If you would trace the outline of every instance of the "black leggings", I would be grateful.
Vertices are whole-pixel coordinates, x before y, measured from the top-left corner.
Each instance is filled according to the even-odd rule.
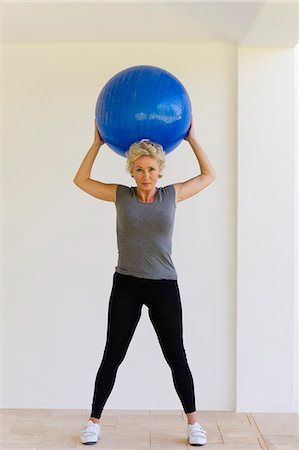
[[[151,280],[115,273],[108,311],[107,339],[102,361],[96,377],[93,397],[91,417],[100,418],[102,411],[114,385],[117,371],[119,366],[123,360],[141,315],[141,310],[144,303],[147,307],[150,319],[154,327],[164,356],[171,369],[174,386],[182,404],[185,413],[196,411],[193,378],[187,360],[183,343],[182,310],[179,290],[177,280]]]

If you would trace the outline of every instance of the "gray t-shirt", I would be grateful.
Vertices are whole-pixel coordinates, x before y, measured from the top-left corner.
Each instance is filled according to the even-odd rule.
[[[175,195],[175,189],[173,185],[156,188],[156,200],[152,203],[144,203],[139,200],[136,191],[136,187],[129,187],[118,184],[116,192],[117,230],[118,258],[118,264],[116,268],[116,272],[141,278],[152,279],[168,279],[177,280],[177,274],[171,258],[172,246],[172,236],[176,206]]]

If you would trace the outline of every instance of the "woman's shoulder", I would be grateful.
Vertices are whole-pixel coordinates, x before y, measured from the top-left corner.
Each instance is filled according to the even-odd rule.
[[[176,196],[175,189],[175,188],[173,184],[169,184],[171,185],[168,185],[158,188],[160,191],[161,196],[164,197],[170,198],[171,200],[175,199],[175,194]]]
[[[131,190],[131,188],[125,185],[119,184],[117,184],[117,191],[126,192]]]
[[[116,204],[117,202],[117,201],[121,200],[126,197],[131,196],[132,196],[132,187],[126,186],[127,185],[117,184],[116,191]]]
[[[160,191],[166,194],[171,194],[175,192],[175,188],[173,184],[168,185],[164,186],[163,186],[158,189],[162,190]]]

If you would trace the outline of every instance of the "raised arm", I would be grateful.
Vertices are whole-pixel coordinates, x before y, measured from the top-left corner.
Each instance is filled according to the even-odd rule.
[[[94,137],[94,141],[91,147],[82,162],[77,173],[74,178],[73,181],[77,186],[89,194],[99,199],[109,201],[115,202],[116,198],[116,184],[109,184],[94,180],[90,178],[91,171],[93,164],[101,146],[105,143],[104,142],[99,133],[95,123]]]
[[[195,132],[193,120],[192,121],[190,128],[185,140],[189,142],[190,146],[191,146],[199,164],[200,174],[184,182],[174,184],[175,189],[176,193],[176,201],[178,202],[186,199],[198,193],[210,184],[216,177],[216,173],[212,165],[203,149],[200,145],[195,136]]]

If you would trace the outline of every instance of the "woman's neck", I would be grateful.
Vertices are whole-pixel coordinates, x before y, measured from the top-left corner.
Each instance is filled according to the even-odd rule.
[[[155,187],[150,191],[144,191],[140,189],[137,187],[136,189],[137,195],[140,201],[144,203],[151,203],[155,201],[156,193],[156,187]]]

